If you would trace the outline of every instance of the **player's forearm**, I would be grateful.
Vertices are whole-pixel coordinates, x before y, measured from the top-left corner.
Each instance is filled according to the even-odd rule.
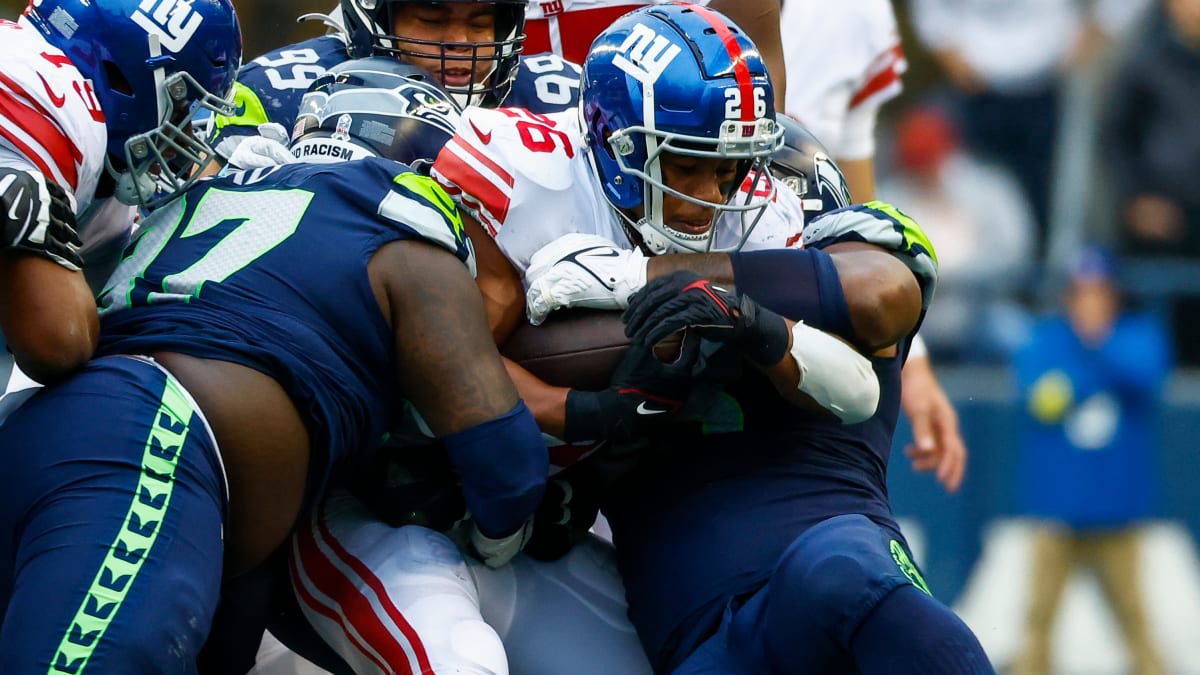
[[[554,386],[546,383],[513,361],[504,358],[504,364],[520,396],[533,414],[535,420],[542,431],[557,438],[563,438],[566,415],[566,403],[568,388]]]
[[[17,363],[25,373],[35,380],[45,384],[60,379],[82,365],[92,356],[98,342],[99,322],[93,295],[81,271],[71,271],[52,261],[38,256],[15,252],[0,254],[0,327]]]

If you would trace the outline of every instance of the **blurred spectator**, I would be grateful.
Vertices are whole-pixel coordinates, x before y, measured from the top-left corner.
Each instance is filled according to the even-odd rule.
[[[1124,253],[1134,255],[1169,255],[1200,256],[1200,191],[1195,190],[1195,177],[1200,171],[1200,127],[1195,118],[1200,107],[1200,0],[1165,0],[1150,33],[1129,58],[1113,88],[1104,133],[1109,154],[1106,159],[1118,194],[1120,212],[1125,226],[1123,233]]]
[[[1027,642],[1013,673],[1049,673],[1050,669],[1049,644],[1054,617],[1070,572],[1079,565],[1094,568],[1129,646],[1134,673],[1163,673],[1163,666],[1146,621],[1139,581],[1139,521],[1150,516],[1155,508],[1157,448],[1155,425],[1163,385],[1172,363],[1166,332],[1156,319],[1124,310],[1114,280],[1111,258],[1097,249],[1085,249],[1063,295],[1063,312],[1039,321],[1014,363],[1023,408],[1019,488],[1024,509],[1043,522],[1034,536]]]
[[[783,54],[788,75],[785,112],[798,120],[824,144],[843,172],[854,201],[865,202],[875,198],[874,154],[876,118],[882,105],[899,95],[902,89],[901,76],[908,66],[901,48],[895,15],[889,0],[858,0],[854,2],[831,2],[827,0],[785,0],[780,19],[781,33],[792,38],[785,41]]]
[[[1137,16],[1144,2],[1137,0],[911,0],[912,20],[918,36],[929,48],[960,96],[964,142],[974,151],[1007,167],[1018,179],[1032,207],[1037,225],[1037,255],[1044,253],[1049,223],[1049,190],[1060,115],[1060,90],[1064,75],[1091,61],[1108,40]]]
[[[1032,266],[1034,224],[1030,208],[1014,178],[1002,168],[980,162],[961,145],[957,129],[948,114],[937,107],[927,106],[909,110],[900,116],[895,131],[895,170],[881,181],[880,197],[901,206],[904,211],[920,222],[935,244],[939,259],[939,287],[935,304],[920,330],[935,358],[1007,362],[1017,344],[1023,340],[1028,321],[1026,310],[1015,300]]]
[[[1200,127],[1195,116],[1200,107],[1200,0],[1163,0],[1146,37],[1130,55],[1113,86],[1103,130],[1106,151],[1105,162],[1113,180],[1121,222],[1120,239],[1124,254],[1137,257],[1176,257],[1194,261],[1200,260],[1200,193],[1195,188],[1195,176],[1200,173]],[[1200,304],[1194,296],[1175,301],[1172,312],[1176,342],[1182,362],[1200,364]]]

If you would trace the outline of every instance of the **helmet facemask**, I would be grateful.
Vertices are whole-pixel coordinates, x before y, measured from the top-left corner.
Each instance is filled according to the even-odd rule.
[[[468,70],[472,75],[472,83],[456,85],[441,81],[442,87],[453,96],[461,107],[484,104],[498,106],[511,90],[524,40],[524,23],[525,3],[511,0],[490,3],[494,9],[493,39],[458,42],[422,39],[395,35],[397,11],[406,6],[420,3],[405,2],[398,0],[351,0],[350,4],[358,6],[354,14],[358,18],[350,23],[353,56],[367,56],[356,52],[355,41],[361,41],[363,29],[354,30],[363,13],[372,17],[367,29],[370,39],[370,53],[394,58],[421,66],[427,70],[444,73],[452,69]],[[486,66],[483,76],[477,76],[480,66]],[[451,5],[464,3],[446,2]],[[437,67],[428,64],[437,62]]]
[[[124,167],[117,166],[110,154],[106,159],[106,170],[117,180],[116,198],[123,203],[152,209],[164,203],[188,188],[198,178],[202,168],[215,156],[215,152],[202,135],[197,135],[192,127],[192,120],[202,107],[215,114],[231,116],[237,112],[231,100],[209,93],[189,72],[181,71],[168,74],[161,65],[153,71],[157,90],[158,126],[147,131],[129,136],[124,145]],[[162,57],[158,36],[149,35],[151,57]],[[164,65],[170,62],[170,56],[163,59]]]
[[[618,209],[628,226],[640,235],[642,242],[651,253],[736,251],[744,244],[774,198],[776,186],[768,167],[770,157],[783,142],[783,132],[772,119],[764,118],[752,121],[724,121],[716,139],[662,132],[643,126],[631,126],[612,133],[607,142],[621,174],[641,183],[643,214],[636,222]],[[738,170],[728,192],[722,202],[711,202],[688,195],[667,185],[662,175],[661,158],[664,153],[710,159],[734,159],[738,161]],[[701,233],[682,232],[665,224],[663,202],[666,195],[713,210],[711,226]],[[734,200],[739,188],[747,178],[758,188],[747,192],[745,198]],[[638,154],[646,157],[639,167],[636,159]]]

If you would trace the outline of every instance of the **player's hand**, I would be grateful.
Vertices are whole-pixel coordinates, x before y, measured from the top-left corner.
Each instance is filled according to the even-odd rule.
[[[576,492],[571,482],[557,477],[547,481],[545,492],[534,517],[533,535],[524,550],[532,558],[543,561],[552,561],[561,558],[576,544],[586,538],[589,529],[596,519],[599,509],[595,500],[580,500],[576,498]]]
[[[244,137],[237,145],[228,160],[228,167],[235,169],[247,170],[270,167],[297,161],[288,148],[288,136],[282,125],[274,123],[265,123],[258,126],[259,135]]]
[[[0,248],[12,248],[46,257],[73,271],[79,271],[84,264],[78,250],[82,243],[77,233],[75,217],[71,199],[62,188],[39,173],[0,166]]]
[[[705,366],[708,361],[702,347],[702,341],[695,336],[684,336],[679,356],[671,362],[664,362],[654,354],[651,343],[634,340],[614,373],[609,389],[598,392],[572,390],[567,395],[564,434],[565,441],[602,440],[629,441],[682,410],[697,386],[710,382]]]
[[[515,555],[519,553],[531,537],[533,526],[532,520],[528,520],[512,534],[496,537],[488,536],[481,531],[476,523],[472,521],[470,533],[470,543],[471,551],[489,568],[498,568],[508,564]]]
[[[936,478],[950,494],[956,492],[961,485],[966,471],[967,450],[960,432],[957,412],[938,382],[927,357],[909,358],[902,371],[901,403],[912,429],[914,442],[905,447],[905,453],[911,460],[913,469],[918,472],[935,471]]]
[[[652,281],[641,291],[633,296],[623,317],[626,333],[637,342],[654,344],[673,332],[683,329],[715,342],[733,343],[752,361],[766,368],[777,363],[785,356],[790,341],[788,324],[781,316],[764,308],[747,296],[739,295],[687,271],[677,271]]]
[[[553,310],[574,307],[585,307],[603,309],[622,309],[626,307],[630,296],[646,284],[647,259],[640,251],[622,249],[610,241],[596,235],[571,233],[553,241],[533,254],[526,276],[528,290],[526,296],[527,313],[531,324],[540,325]]]

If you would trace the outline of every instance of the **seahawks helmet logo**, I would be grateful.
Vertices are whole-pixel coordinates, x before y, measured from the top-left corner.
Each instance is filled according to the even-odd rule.
[[[455,131],[455,122],[457,115],[454,105],[448,100],[439,96],[427,85],[412,82],[401,85],[394,90],[395,95],[403,101],[399,116],[421,120],[443,130],[449,135],[453,135]]]

